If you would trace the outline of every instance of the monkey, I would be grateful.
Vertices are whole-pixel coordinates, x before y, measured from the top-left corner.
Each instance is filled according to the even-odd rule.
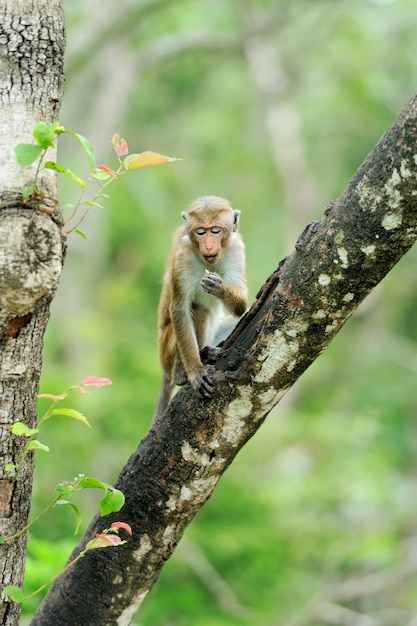
[[[203,364],[200,353],[203,348],[226,337],[248,307],[248,292],[246,276],[244,243],[237,229],[240,211],[232,208],[227,200],[219,196],[207,195],[196,199],[182,214],[185,223],[175,233],[166,264],[158,311],[158,346],[163,375],[161,390],[154,418],[162,414],[167,407],[175,387],[188,383],[203,397],[210,397],[213,391],[213,366]],[[209,351],[215,352],[217,348],[205,348]]]

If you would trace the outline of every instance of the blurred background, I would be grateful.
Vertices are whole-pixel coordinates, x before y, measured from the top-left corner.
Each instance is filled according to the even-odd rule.
[[[251,300],[310,220],[320,219],[327,204],[343,192],[352,175],[417,88],[417,5],[414,0],[97,0],[64,0],[67,20],[66,90],[60,122],[92,140],[99,164],[118,166],[110,142],[115,131],[127,140],[131,153],[152,150],[184,159],[168,165],[131,172],[111,185],[104,209],[95,209],[82,227],[89,240],[71,234],[63,275],[47,331],[41,392],[58,393],[89,375],[109,377],[114,385],[92,390],[92,397],[72,395],[64,404],[85,413],[93,429],[63,417],[46,422],[39,437],[52,451],[36,453],[34,515],[54,497],[55,484],[83,473],[111,483],[149,428],[161,380],[156,343],[156,313],[164,264],[174,229],[181,223],[180,214],[194,198],[207,193],[226,196],[242,213],[240,229],[246,243]],[[199,513],[134,620],[134,626],[315,626],[319,625],[408,626],[417,625],[417,251],[412,249],[361,307],[330,346],[277,407],[224,476],[211,499]],[[73,537],[75,519],[68,507],[58,507],[35,526],[29,541],[27,591],[35,589],[64,563],[77,539]],[[87,162],[72,137],[60,138],[59,162],[86,177]],[[83,529],[98,506],[99,495],[84,492],[73,499],[84,513]],[[74,184],[61,182],[61,205],[74,202],[80,193]],[[24,604],[23,623],[27,623],[40,598]],[[40,402],[40,415],[48,405]]]

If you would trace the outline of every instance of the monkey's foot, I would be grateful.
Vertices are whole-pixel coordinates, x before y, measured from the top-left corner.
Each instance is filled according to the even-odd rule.
[[[214,383],[211,374],[213,374],[215,370],[212,366],[208,365],[201,369],[194,380],[192,385],[195,390],[204,398],[208,398],[212,395],[214,388]]]

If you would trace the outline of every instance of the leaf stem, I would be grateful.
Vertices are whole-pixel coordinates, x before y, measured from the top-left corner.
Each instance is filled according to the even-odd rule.
[[[3,543],[8,543],[12,541],[21,535],[25,532],[36,522],[45,514],[55,506],[60,497],[58,494],[46,507],[46,508],[41,511],[38,515],[33,518],[22,528],[14,534],[6,538],[3,538]]]
[[[35,195],[36,193],[36,185],[39,175],[42,163],[46,154],[47,149],[44,149],[40,155],[39,157],[37,166],[36,171],[34,177],[33,187],[35,191]]]
[[[33,597],[47,587],[57,579],[60,575],[66,571],[71,567],[80,559],[85,555],[88,550],[86,548],[76,556],[73,560],[68,563],[57,573],[46,582],[37,589],[26,596],[23,597],[22,602],[23,602]]]

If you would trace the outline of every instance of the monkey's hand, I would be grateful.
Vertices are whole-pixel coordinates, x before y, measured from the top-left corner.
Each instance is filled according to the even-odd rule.
[[[209,365],[200,369],[194,379],[190,381],[193,388],[195,390],[203,397],[207,398],[211,396],[213,392],[214,386],[213,380],[211,376],[215,372],[214,367]]]
[[[200,352],[200,357],[203,363],[207,365],[208,364],[212,365],[216,363],[226,352],[221,347],[205,346]]]
[[[207,273],[204,275],[200,282],[200,284],[203,290],[212,295],[221,299],[224,297],[225,292],[223,280],[221,276],[214,272],[209,272],[206,270]]]

